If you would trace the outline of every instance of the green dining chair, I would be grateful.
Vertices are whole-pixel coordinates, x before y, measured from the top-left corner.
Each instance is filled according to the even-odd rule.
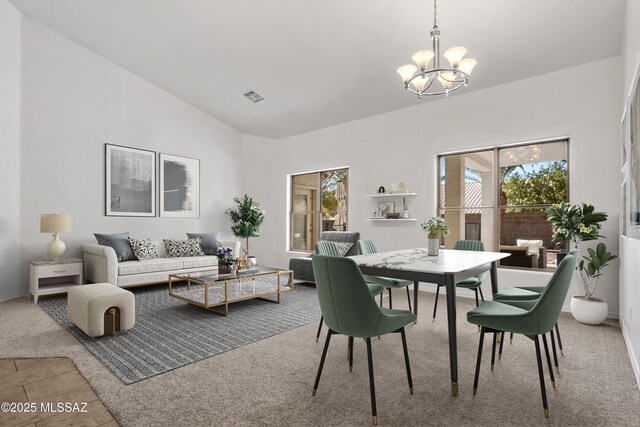
[[[372,424],[377,426],[377,415],[371,337],[385,335],[391,333],[400,333],[402,341],[409,391],[413,395],[413,386],[405,332],[404,327],[416,320],[416,315],[410,311],[389,309],[378,307],[365,279],[354,260],[346,257],[335,257],[320,255],[315,255],[312,260],[314,274],[321,311],[329,330],[326,339],[313,389],[313,396],[316,395],[331,337],[336,333],[348,336],[350,372],[353,365],[353,338],[363,338],[366,343],[368,362],[372,417]]]
[[[493,301],[485,301],[473,310],[467,313],[467,319],[470,323],[478,325],[481,329],[474,382],[473,394],[476,395],[478,386],[479,374],[485,333],[493,333],[492,361],[491,359],[492,370],[495,362],[496,338],[497,334],[511,332],[524,335],[533,340],[535,345],[540,386],[545,417],[549,418],[549,413],[539,339],[541,335],[544,346],[546,359],[552,383],[555,388],[555,381],[547,344],[546,334],[553,330],[563,305],[575,269],[576,257],[568,254],[559,265],[545,288],[536,301],[522,301],[509,304]]]
[[[538,299],[546,287],[547,286],[527,286],[525,287],[511,287],[503,289],[493,296],[493,300],[505,303],[506,304],[515,304],[519,301],[534,301]],[[556,346],[556,339],[552,331],[550,334],[551,343],[556,371],[559,373],[559,367]],[[558,324],[556,322],[555,327],[555,333],[557,337],[558,347],[562,356],[564,356],[563,347]],[[579,251],[576,248],[568,253],[578,259]],[[498,358],[501,359],[504,341],[505,340],[501,340]],[[511,332],[510,337],[510,344],[513,340],[513,335]]]
[[[456,287],[474,290],[475,295],[476,307],[479,305],[479,296],[484,303],[484,298],[481,286],[487,272],[484,272],[476,276],[464,280],[460,282],[456,283]],[[459,240],[454,245],[453,250],[479,251],[484,251],[484,246],[481,241],[473,240]],[[446,285],[443,284],[438,284],[435,299],[432,322],[435,322],[440,288]]]
[[[318,241],[315,246],[316,255],[317,254],[328,256],[341,257],[342,255],[340,252],[336,243],[331,241]],[[371,282],[367,282],[367,287],[368,285],[370,291],[373,296],[382,295],[384,288],[380,284]],[[316,339],[318,343],[325,317],[321,316],[317,332]]]
[[[415,284],[410,280],[398,279],[385,277],[365,275],[366,282],[379,284],[388,290],[389,298],[389,308],[392,308],[392,289],[397,288],[405,288],[407,295],[409,311],[412,311],[410,294],[408,286]],[[359,240],[357,243],[361,254],[364,255],[376,254],[378,251],[373,241],[371,240]],[[379,301],[382,307],[382,297]]]

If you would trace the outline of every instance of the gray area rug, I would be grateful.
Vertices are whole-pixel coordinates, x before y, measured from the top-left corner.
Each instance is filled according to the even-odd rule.
[[[294,290],[281,294],[281,304],[275,304],[255,299],[230,304],[228,317],[223,317],[169,296],[166,285],[131,290],[136,296],[136,323],[133,329],[121,335],[94,340],[87,336],[67,319],[67,297],[44,298],[39,301],[39,306],[80,342],[103,364],[125,384],[131,384],[151,377],[298,327],[319,319],[321,315],[315,287],[307,285],[296,285]],[[187,285],[173,285],[177,287]]]

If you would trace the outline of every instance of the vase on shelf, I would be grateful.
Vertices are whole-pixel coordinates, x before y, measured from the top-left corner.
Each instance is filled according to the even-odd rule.
[[[439,254],[440,242],[439,234],[428,234],[427,243],[427,251],[429,256],[438,256]]]

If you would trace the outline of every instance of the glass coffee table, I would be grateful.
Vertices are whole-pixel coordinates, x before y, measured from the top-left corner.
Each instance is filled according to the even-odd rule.
[[[242,273],[220,274],[214,269],[205,271],[187,272],[169,275],[169,295],[199,307],[205,308],[217,314],[227,316],[229,304],[240,301],[251,299],[260,299],[274,303],[280,303],[280,294],[294,289],[293,271],[259,266],[255,270]],[[188,287],[174,287],[175,282],[186,282]],[[216,309],[212,307],[223,307],[224,310]],[[269,296],[275,296],[275,299],[265,298]]]

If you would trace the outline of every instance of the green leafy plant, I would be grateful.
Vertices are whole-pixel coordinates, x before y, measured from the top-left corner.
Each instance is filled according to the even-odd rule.
[[[265,219],[265,212],[259,204],[246,194],[239,198],[233,198],[236,205],[235,209],[227,209],[225,213],[231,219],[232,223],[231,229],[235,237],[245,238],[245,247],[245,255],[249,256],[249,238],[259,236],[260,227]]]
[[[589,292],[587,292],[585,296],[590,299],[592,295],[597,287],[599,277],[602,275],[601,270],[608,265],[608,262],[618,257],[607,251],[606,245],[603,243],[599,243],[595,250],[591,248],[587,248],[589,256],[583,256],[583,259],[579,262],[578,267],[579,271],[583,271],[586,276],[590,279],[594,279],[594,283]]]
[[[608,217],[607,213],[596,211],[591,203],[572,204],[563,202],[549,207],[546,211],[548,221],[552,224],[553,240],[558,241],[568,241],[573,242],[577,250],[581,241],[596,240],[605,236],[599,235],[603,223]],[[607,266],[608,262],[618,257],[608,252],[605,243],[598,243],[595,250],[587,247],[588,256],[583,256],[576,268],[578,272],[587,299],[591,299],[598,285],[599,279],[602,275],[602,269]]]
[[[608,216],[605,212],[596,212],[594,207],[590,202],[586,203],[572,204],[565,202],[553,205],[546,210],[547,215],[547,219],[552,225],[553,240],[558,241],[572,241],[577,246],[579,242],[584,241],[595,240],[602,237],[599,233],[602,226],[601,223],[607,220]]]

